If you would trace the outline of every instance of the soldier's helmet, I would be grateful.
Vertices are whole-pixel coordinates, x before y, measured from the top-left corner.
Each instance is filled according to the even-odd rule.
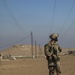
[[[54,33],[49,36],[50,39],[54,39],[58,38],[59,34],[56,34]]]

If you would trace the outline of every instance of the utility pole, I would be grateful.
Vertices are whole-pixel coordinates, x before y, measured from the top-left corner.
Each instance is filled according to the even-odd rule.
[[[35,56],[37,59],[37,49],[36,40],[35,43]]]
[[[31,34],[31,53],[33,59],[34,57],[33,46],[33,35],[32,30],[30,34]]]

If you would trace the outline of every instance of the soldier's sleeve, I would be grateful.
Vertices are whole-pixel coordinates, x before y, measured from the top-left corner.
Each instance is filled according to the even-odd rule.
[[[46,56],[51,56],[52,54],[53,53],[49,52],[49,46],[46,44],[44,47],[44,52]]]

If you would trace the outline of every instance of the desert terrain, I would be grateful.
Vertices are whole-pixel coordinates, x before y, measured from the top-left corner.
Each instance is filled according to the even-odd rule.
[[[27,58],[15,60],[4,60],[0,61],[0,75],[48,75],[47,61],[46,61],[45,57],[39,57],[41,58],[37,58],[31,59],[33,58]],[[75,56],[73,55],[64,55],[66,56],[61,56],[61,63],[62,75],[75,75]]]

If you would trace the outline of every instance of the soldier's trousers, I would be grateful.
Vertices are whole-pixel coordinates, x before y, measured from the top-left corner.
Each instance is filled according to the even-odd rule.
[[[56,73],[58,75],[62,75],[61,72],[61,66],[59,61],[55,62],[49,62],[48,60],[48,63],[49,75],[54,75]]]

